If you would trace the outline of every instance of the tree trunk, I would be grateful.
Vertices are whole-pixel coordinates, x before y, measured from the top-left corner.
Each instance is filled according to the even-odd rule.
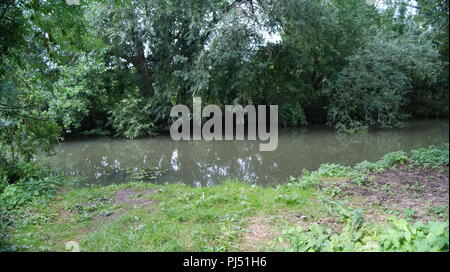
[[[147,65],[145,56],[144,51],[144,46],[142,40],[138,38],[135,32],[134,35],[134,42],[135,46],[136,54],[133,59],[133,64],[136,68],[140,77],[140,84],[141,96],[148,97],[153,95],[153,91],[152,78],[151,71]]]

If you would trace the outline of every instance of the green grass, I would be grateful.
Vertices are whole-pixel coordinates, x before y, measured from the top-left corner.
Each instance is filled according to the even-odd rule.
[[[146,183],[129,183],[123,185],[84,189],[74,189],[68,193],[59,195],[49,207],[34,207],[43,217],[21,225],[14,230],[10,243],[14,250],[65,250],[65,242],[73,240],[79,242],[82,249],[88,251],[226,251],[239,250],[241,238],[249,219],[255,216],[268,217],[280,210],[286,211],[303,210],[307,213],[321,213],[317,206],[313,204],[315,197],[313,188],[305,189],[293,186],[281,186],[277,189],[256,187],[238,181],[227,181],[215,187],[194,188],[178,184],[158,186]],[[117,205],[107,201],[97,205],[85,205],[96,199],[111,199],[117,191],[131,189],[137,192],[152,189],[157,190],[149,196],[156,202],[151,205],[138,205],[132,209],[123,211],[126,205]],[[110,222],[106,216],[103,222],[100,214],[106,210],[119,216]],[[86,206],[80,210],[72,207]],[[71,216],[60,216],[65,213]]]

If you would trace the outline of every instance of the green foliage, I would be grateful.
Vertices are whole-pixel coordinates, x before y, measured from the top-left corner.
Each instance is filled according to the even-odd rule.
[[[427,226],[420,223],[411,224],[402,219],[394,219],[390,225],[377,229],[366,226],[357,229],[346,226],[341,233],[335,233],[328,229],[315,224],[305,230],[299,227],[286,230],[283,234],[290,243],[290,250],[304,252],[325,252],[348,251],[372,251],[381,252],[390,251],[413,252],[443,252],[448,251],[449,247],[449,235],[448,237],[449,226],[448,222],[430,222]]]
[[[302,204],[304,201],[298,195],[292,194],[285,194],[283,195],[279,195],[277,198],[277,200],[283,202],[288,205],[295,205]]]
[[[322,164],[318,170],[312,172],[304,169],[300,178],[291,177],[290,180],[292,182],[296,182],[297,186],[301,186],[299,187],[305,188],[317,185],[322,179],[327,178],[339,178],[355,176],[357,174],[349,167],[344,166],[337,164]]]
[[[42,104],[44,100],[41,91],[42,86],[39,78],[19,67],[13,62],[8,62],[4,66],[0,67],[0,71],[6,73],[0,73],[0,159],[9,162],[30,161],[36,153],[40,151],[47,152],[56,144],[57,137],[61,130]],[[34,83],[34,87],[29,86]]]
[[[439,54],[434,45],[423,36],[406,35],[402,37],[397,37],[381,33],[374,37],[363,47],[356,51],[354,55],[347,58],[347,66],[329,84],[324,93],[331,99],[328,108],[328,123],[341,131],[349,129],[364,130],[371,126],[386,127],[396,127],[399,122],[407,117],[409,113],[404,109],[408,104],[408,96],[414,87],[417,81],[426,80],[430,85],[437,81],[443,66],[439,58]]]
[[[14,184],[7,185],[0,196],[0,203],[2,204],[2,208],[11,212],[15,209],[29,202],[36,200],[36,198],[48,198],[54,195],[57,190],[57,186],[61,185],[60,178],[47,177],[42,179],[35,179],[31,178],[22,180]]]
[[[64,127],[65,132],[69,133],[74,129],[79,128],[84,120],[89,116],[98,115],[105,111],[110,102],[107,92],[103,76],[106,71],[105,64],[98,60],[94,54],[87,54],[74,57],[74,62],[69,65],[61,65],[58,70],[58,78],[53,87],[52,92],[46,92],[49,105],[49,110],[57,121]]]
[[[337,164],[329,164],[325,163],[327,164],[322,164],[319,168],[319,169],[314,173],[323,177],[334,177],[332,178],[344,177],[348,176],[351,172],[351,168]]]
[[[47,201],[51,199],[57,191],[57,187],[62,185],[61,178],[51,177],[42,177],[45,175],[44,171],[40,169],[41,172],[36,171],[36,166],[27,165],[29,166],[22,166],[22,171],[32,171],[32,174],[26,178],[23,177],[18,181],[12,184],[8,183],[6,178],[3,178],[0,188],[0,210],[2,215],[0,219],[2,225],[7,224],[15,220],[20,208],[25,206],[34,201]]]
[[[15,208],[22,206],[28,202],[42,198],[47,199],[53,196],[57,191],[58,186],[70,184],[64,177],[59,177],[38,163],[34,162],[19,162],[21,163],[0,166],[0,201],[2,207],[10,212],[14,212]]]
[[[308,232],[303,232],[303,229],[299,227],[289,229],[284,231],[283,234],[288,240],[290,244],[290,250],[300,252],[316,252],[328,247],[329,240],[331,235],[331,230],[324,229],[317,224],[313,224],[307,231]]]
[[[331,201],[327,196],[335,197],[340,191],[328,186],[319,200],[324,204],[325,210],[340,222],[346,224],[340,233],[319,225],[314,224],[307,228],[297,227],[290,228],[283,231],[283,236],[290,244],[289,251],[313,252],[360,251],[369,251],[432,252],[449,250],[449,222],[430,222],[425,226],[421,222],[411,223],[404,219],[394,219],[387,225],[366,223],[362,214],[362,210],[349,207],[348,203]],[[305,171],[301,182],[290,186],[299,186],[304,179],[310,185],[318,184],[324,178],[331,178],[348,177],[363,187],[368,178],[366,174],[370,172],[381,172],[399,164],[410,163],[425,167],[448,165],[448,144],[441,147],[432,146],[428,148],[413,150],[409,154],[402,151],[388,153],[380,160],[374,163],[366,161],[358,164],[353,168],[330,164],[324,165],[318,170],[314,172]],[[411,220],[417,215],[415,210],[405,209],[403,214]],[[436,214],[441,212],[447,207],[438,207]]]
[[[142,99],[134,98],[127,98],[122,100],[118,103],[116,108],[111,111],[110,123],[118,135],[123,135],[129,138],[134,138],[150,134],[154,131],[154,123],[149,122],[149,112],[153,108],[149,105],[145,106]]]
[[[440,147],[432,146],[428,147],[430,148],[425,148],[411,151],[411,159],[414,164],[419,165],[425,167],[437,167],[449,164],[449,146],[450,145],[446,144]]]
[[[0,2],[0,216],[9,218],[29,202],[50,199],[60,182],[32,163],[37,154],[51,151],[61,134],[94,134],[122,136],[133,138],[167,131],[172,120],[169,116],[170,108],[177,104],[191,105],[193,96],[201,96],[205,103],[224,104],[272,104],[280,106],[280,125],[285,126],[301,126],[311,123],[327,123],[339,130],[359,131],[374,127],[394,127],[409,116],[448,115],[448,1],[417,1],[417,14],[409,13],[405,0],[387,1],[385,9],[378,8],[363,0],[294,0],[272,1],[186,0],[82,1],[80,6],[69,6],[63,1],[10,0]],[[241,190],[218,194],[206,190],[176,200],[192,207],[211,207],[216,209],[209,214],[199,210],[189,213],[170,202],[159,216],[167,221],[141,223],[151,227],[149,237],[171,240],[170,249],[181,247],[173,238],[183,228],[175,223],[193,216],[200,222],[219,222],[206,231],[209,236],[224,238],[212,246],[201,244],[195,248],[214,250],[230,250],[242,222],[235,222],[237,210],[246,212],[249,196]],[[435,148],[413,151],[410,156],[402,152],[389,154],[377,163],[364,162],[353,168],[328,163],[314,172],[305,171],[301,178],[293,178],[292,183],[267,194],[267,200],[287,208],[305,205],[305,187],[311,187],[328,178],[349,178],[364,186],[367,171],[380,171],[408,161],[424,167],[448,164],[448,144],[447,149]],[[327,240],[336,240],[336,248],[347,249],[354,245],[340,244],[344,239],[353,240],[354,228],[341,238],[315,227],[311,237],[324,236],[302,250],[320,250],[327,246]],[[412,249],[409,236],[402,237],[404,229],[391,244],[379,245],[387,250]],[[423,227],[423,236],[441,247],[441,226]],[[339,214],[359,226],[360,214],[356,211],[348,212],[344,209]],[[236,213],[221,217],[221,206],[230,203],[239,205],[227,207]],[[155,174],[139,172],[132,176],[138,180]],[[193,240],[204,235],[203,230],[196,228]],[[105,232],[92,238],[92,242],[110,235]],[[143,226],[127,234],[138,235]],[[137,215],[131,215],[124,221],[132,222]],[[430,248],[429,244],[420,241],[423,248]],[[168,228],[162,235],[157,230]]]
[[[279,115],[280,125],[284,127],[294,127],[307,125],[307,119],[303,109],[300,104],[294,104],[284,103],[279,106],[279,110],[280,114]]]
[[[354,169],[358,171],[365,172],[381,172],[387,169],[389,169],[398,164],[403,164],[409,161],[409,157],[407,153],[402,151],[395,151],[397,152],[392,152],[387,154],[382,157],[382,159],[374,163],[366,161],[364,161],[355,165]]]
[[[28,130],[20,133],[30,135],[34,133],[29,122],[4,117],[13,109],[24,115],[32,104],[37,119],[41,120],[33,129],[42,128],[41,135],[57,136],[56,123],[68,134],[108,134],[133,138],[169,130],[171,120],[169,116],[170,107],[176,104],[190,105],[193,96],[201,96],[204,102],[222,106],[228,104],[279,105],[279,125],[287,127],[326,122],[340,130],[360,131],[373,126],[393,127],[409,116],[448,116],[448,37],[447,2],[439,1],[434,4],[419,0],[416,14],[409,13],[405,1],[386,1],[384,10],[362,0],[337,0],[229,1],[225,0],[93,1],[84,1],[78,6],[69,6],[63,1],[39,3],[31,0],[2,3],[0,42],[0,78],[0,128],[6,131],[10,125],[24,124]],[[21,103],[12,102],[19,96]],[[31,137],[40,140],[45,137]]]
[[[427,225],[423,225],[421,222],[412,225],[404,220],[394,220],[392,228],[386,228],[381,231],[379,235],[380,241],[380,246],[383,251],[417,251],[421,252],[438,251],[448,251],[449,247],[449,235],[448,237],[449,226],[448,222],[431,222]]]
[[[119,136],[124,136],[130,138],[134,138],[147,135],[154,135],[165,129],[163,128],[169,126],[168,120],[168,114],[170,113],[170,109],[166,103],[165,105],[166,99],[163,95],[160,97],[156,97],[149,101],[141,98],[129,97],[122,100],[109,112],[110,114],[109,123]],[[160,110],[163,108],[167,110]]]
[[[27,178],[40,179],[46,177],[49,173],[43,169],[40,165],[34,162],[19,162],[17,163],[8,163],[0,165],[0,177],[4,178],[8,183],[13,183],[22,179]]]
[[[408,159],[408,154],[402,151],[395,151],[397,152],[392,152],[385,155],[383,157],[380,162],[380,165],[385,169],[391,168],[393,166],[397,164],[404,164]]]
[[[24,222],[24,218],[31,222],[34,216],[31,212],[27,211],[27,207],[34,203],[34,205],[47,205],[53,199],[59,188],[63,183],[61,178],[53,177],[49,177],[38,179],[31,178],[23,179],[13,184],[8,184],[4,178],[0,183],[0,251],[4,249],[5,245],[8,244],[8,229],[20,222]]]
[[[434,146],[413,150],[408,154],[408,153],[401,151],[392,152],[384,155],[382,159],[374,163],[366,161],[364,161],[355,165],[354,169],[361,172],[365,173],[370,172],[381,172],[387,169],[389,169],[399,164],[411,163],[415,165],[425,167],[437,167],[441,166],[448,165],[449,161],[449,150],[448,143],[444,145],[439,147]]]
[[[57,176],[36,162],[17,162],[19,163],[0,164],[0,251],[7,241],[8,228],[14,227],[17,223],[26,221],[30,222],[36,219],[32,213],[28,211],[30,206],[48,205],[54,198],[57,193],[62,186],[70,186],[74,184],[75,180],[69,180],[64,177]]]

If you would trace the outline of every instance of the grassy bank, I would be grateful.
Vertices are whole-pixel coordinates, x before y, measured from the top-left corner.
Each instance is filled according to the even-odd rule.
[[[155,185],[147,183],[130,183],[105,187],[79,188],[47,184],[52,190],[40,191],[25,201],[17,201],[17,192],[31,190],[28,183],[4,186],[0,199],[2,206],[1,250],[40,251],[67,251],[66,242],[76,241],[82,251],[318,251],[448,251],[448,192],[449,188],[448,145],[409,152],[396,152],[388,154],[376,163],[363,162],[351,167],[325,163],[315,172],[304,171],[300,177],[291,177],[291,183],[272,188],[257,187],[235,180],[227,180],[214,187],[194,188],[180,184]]]

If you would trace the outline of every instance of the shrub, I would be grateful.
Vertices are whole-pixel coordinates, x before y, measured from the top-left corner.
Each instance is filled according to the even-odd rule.
[[[402,151],[395,151],[397,152],[392,152],[385,155],[383,157],[380,162],[379,162],[384,169],[388,169],[397,164],[404,164],[408,159],[408,154]]]
[[[110,111],[110,116],[109,121],[115,131],[117,135],[121,135],[130,138],[134,138],[154,133],[154,123],[150,119],[149,108],[150,110],[150,105],[146,105],[141,98],[130,98],[122,99],[114,109]]]
[[[155,135],[162,131],[167,130],[170,122],[170,108],[172,104],[168,99],[167,95],[156,93],[154,97],[148,98],[137,97],[130,95],[120,101],[109,113],[108,123],[112,126],[116,135],[119,136],[124,136],[128,138],[135,138],[148,135]]]
[[[43,178],[49,174],[47,171],[42,168],[42,166],[37,163],[33,162],[19,162],[15,163],[9,162],[11,163],[5,163],[0,166],[0,178],[4,179],[8,183],[13,183],[18,181],[24,178],[28,178],[39,179]]]
[[[32,200],[37,197],[48,196],[56,193],[56,187],[59,183],[58,179],[52,178],[44,178],[46,179],[37,180],[33,179],[23,180],[14,184],[11,184],[5,187],[0,197],[0,202],[4,208],[5,207],[11,210],[12,209],[22,205]]]
[[[443,66],[439,59],[439,54],[434,45],[423,37],[409,35],[399,38],[394,37],[388,34],[379,34],[347,59],[347,65],[328,85],[324,92],[329,98],[330,103],[328,107],[328,123],[341,131],[352,130],[367,130],[370,126],[383,127],[395,127],[399,122],[407,117],[408,113],[405,108],[408,103],[407,97],[413,90],[416,81],[425,81],[431,84],[436,81]]]

